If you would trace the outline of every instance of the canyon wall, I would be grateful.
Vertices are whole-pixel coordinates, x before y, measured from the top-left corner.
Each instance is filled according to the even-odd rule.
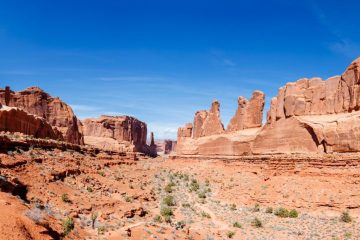
[[[64,140],[70,143],[77,144],[84,144],[83,137],[81,130],[81,124],[73,112],[71,107],[56,97],[52,97],[47,93],[37,87],[31,87],[19,92],[13,92],[8,88],[4,89],[0,89],[0,102],[8,106],[20,108],[29,113],[43,118],[53,127],[61,132]]]
[[[177,153],[181,155],[235,155],[273,154],[309,153],[317,154],[339,152],[360,152],[360,57],[348,67],[342,75],[323,80],[319,78],[304,78],[297,81],[288,83],[279,89],[278,96],[271,99],[270,106],[266,119],[266,124],[262,128],[262,112],[264,105],[264,94],[256,90],[249,101],[242,97],[238,97],[238,108],[234,116],[231,120],[225,132],[218,128],[219,124],[215,125],[216,132],[214,127],[208,130],[209,126],[205,124],[211,111],[213,120],[216,115],[215,122],[220,121],[218,103],[209,112],[201,111],[196,113],[193,125],[189,124],[179,129]],[[208,131],[212,134],[204,134]]]
[[[97,118],[92,118],[86,119],[82,121],[84,134],[85,144],[94,146],[98,148],[114,151],[124,152],[122,151],[130,152],[135,151],[147,153],[152,153],[151,147],[146,144],[147,132],[147,125],[144,123],[133,117],[125,116],[104,116],[104,115]]]
[[[61,133],[55,129],[53,129],[51,125],[47,123],[45,119],[39,117],[28,113],[23,110],[18,108],[5,106],[0,106],[0,132],[15,132],[22,133],[26,135],[30,135],[36,138],[47,138],[57,140],[63,140],[63,137]]]

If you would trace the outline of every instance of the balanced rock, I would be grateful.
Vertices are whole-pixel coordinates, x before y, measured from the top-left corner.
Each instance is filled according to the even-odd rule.
[[[57,128],[62,134],[65,141],[76,144],[83,144],[83,133],[82,135],[80,124],[71,107],[56,97],[52,97],[47,93],[37,87],[31,87],[19,92],[14,92],[7,89],[0,89],[0,102],[7,103],[8,106],[20,108],[29,113],[43,118],[52,126]]]

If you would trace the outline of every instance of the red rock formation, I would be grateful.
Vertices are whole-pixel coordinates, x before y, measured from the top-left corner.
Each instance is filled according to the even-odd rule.
[[[36,138],[46,138],[58,140],[63,140],[63,137],[61,133],[55,129],[50,125],[42,118],[30,114],[21,109],[12,107],[3,106],[0,110],[0,131],[9,132],[17,132],[32,136]]]
[[[196,112],[194,119],[194,122],[193,137],[196,138],[213,135],[220,134],[224,132],[224,128],[220,118],[220,103],[216,100],[214,100],[211,106],[211,107],[210,111],[204,111],[206,110]]]
[[[271,107],[270,112],[273,116],[268,118],[268,123],[272,123],[282,118],[294,116],[315,115],[320,115],[342,113],[356,111],[360,109],[360,61],[360,57],[353,62],[351,64],[341,76],[332,77],[324,81],[319,78],[301,79],[296,82],[287,83],[285,87],[279,89],[279,93]],[[276,116],[274,116],[276,111]]]
[[[204,122],[203,129],[203,136],[209,136],[224,133],[224,127],[221,121],[220,114],[220,103],[216,100],[215,99],[212,103],[211,108]]]
[[[359,68],[360,58],[352,63],[341,76],[332,77],[324,81],[318,78],[302,79],[292,83],[287,83],[285,87],[280,88],[278,96],[272,99],[270,107],[267,116],[267,125],[255,140],[254,147],[254,152],[258,154],[267,153],[303,153],[316,152],[320,153],[327,152],[349,152],[360,151],[360,144],[357,140],[360,136],[359,120],[360,114],[360,95]]]
[[[147,125],[144,123],[133,117],[125,116],[102,116],[98,118],[85,119],[83,122],[82,121],[84,134],[85,144],[91,145],[99,148],[114,151],[125,152],[133,152],[131,151],[142,152],[152,154],[152,149],[146,144],[147,132]]]
[[[231,119],[226,131],[228,132],[232,132],[250,128],[257,128],[262,126],[262,120],[265,97],[264,93],[259,91],[255,91],[252,96],[249,102],[248,100],[241,96],[238,99],[238,108],[233,118]]]
[[[156,149],[157,153],[162,154],[169,154],[175,151],[176,145],[176,141],[171,140],[167,139],[165,140],[157,140],[155,144],[156,145]]]
[[[10,100],[10,88],[11,87],[7,86],[5,88],[5,105],[9,106]]]
[[[176,147],[176,154],[195,155],[238,155],[251,154],[251,147],[256,135],[259,130],[256,126],[261,126],[262,118],[263,100],[264,96],[262,92],[256,91],[253,95],[251,102],[247,103],[245,108],[240,107],[237,112],[240,116],[240,112],[245,112],[246,116],[243,115],[239,118],[233,119],[233,127],[238,126],[241,124],[241,128],[238,130],[232,129],[225,133],[223,126],[220,119],[220,104],[216,101],[213,102],[210,111],[199,111],[195,114],[194,123],[194,128],[192,128],[192,124],[188,124],[184,127],[178,129],[178,139]],[[244,122],[246,127],[252,127],[253,129],[244,130]],[[240,124],[236,123],[236,119],[242,122]],[[243,103],[242,98],[240,98],[239,104]]]
[[[280,89],[277,97],[271,99],[270,108],[267,114],[267,124],[261,131],[255,127],[261,127],[262,110],[265,98],[261,92],[255,92],[250,102],[241,96],[238,100],[238,110],[231,120],[225,135],[219,131],[218,122],[218,105],[214,104],[210,112],[201,111],[196,114],[194,121],[193,137],[183,137],[179,129],[178,148],[176,153],[192,155],[227,155],[260,154],[305,153],[360,152],[360,117],[360,58],[352,63],[341,76],[332,77],[325,81],[319,78],[301,79],[296,82],[288,83]],[[244,130],[252,127],[256,129],[250,134],[245,134]],[[209,121],[216,123],[212,128],[208,125]]]
[[[155,144],[154,133],[152,132],[151,131],[150,138],[150,146],[156,145]]]
[[[180,127],[178,130],[177,136],[179,138],[177,139],[188,138],[192,137],[193,127],[192,123],[187,123],[184,127]]]
[[[83,144],[83,137],[80,126],[79,127],[79,122],[70,106],[63,102],[57,97],[51,97],[50,95],[39,88],[35,87],[31,87],[19,92],[14,92],[10,91],[10,97],[7,90],[0,89],[0,101],[4,103],[8,101],[8,105],[14,107],[20,108],[27,112],[38,116],[43,118],[52,126],[57,128],[62,134],[65,141],[76,144]]]

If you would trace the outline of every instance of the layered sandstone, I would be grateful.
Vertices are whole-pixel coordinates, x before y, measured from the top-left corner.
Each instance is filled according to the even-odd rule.
[[[267,124],[256,139],[254,146],[254,153],[258,154],[277,153],[309,153],[356,152],[360,151],[360,144],[358,140],[360,136],[359,130],[360,102],[360,80],[359,71],[360,57],[350,65],[341,76],[337,76],[324,80],[319,78],[303,79],[290,83],[279,89],[278,96],[271,100],[270,109],[267,115]]]
[[[261,129],[262,117],[262,112],[264,105],[264,94],[258,91],[254,92],[252,97],[249,101],[242,97],[238,97],[238,109],[229,124],[225,134],[221,131],[213,131],[214,127],[210,128],[210,126],[205,124],[211,113],[220,113],[216,103],[210,112],[202,111],[196,113],[192,130],[189,125],[184,128],[180,128],[178,134],[178,154],[199,155],[235,155],[268,154],[318,153],[329,153],[360,152],[360,146],[360,119],[360,58],[352,62],[342,75],[323,80],[319,78],[304,78],[297,81],[288,83],[279,89],[278,96],[271,99],[270,108],[267,114],[267,124]],[[250,136],[244,137],[244,130],[254,128]],[[214,128],[217,129],[218,123]],[[212,134],[203,134],[208,132]]]
[[[43,118],[52,126],[57,128],[62,134],[64,140],[70,143],[77,144],[83,144],[83,135],[81,131],[80,123],[74,113],[71,107],[56,97],[52,97],[47,93],[37,87],[31,87],[19,92],[13,92],[8,88],[4,89],[0,89],[0,102],[9,106],[19,108],[31,114],[33,114]]]
[[[123,152],[143,152],[147,153],[152,151],[146,143],[147,133],[147,125],[144,123],[133,117],[127,116],[107,116],[103,115],[98,118],[93,118],[82,120],[85,143],[86,144],[94,146],[98,148],[114,151]]]
[[[199,111],[195,114],[194,121],[194,128],[193,137],[196,138],[213,135],[220,134],[224,132],[224,127],[221,121],[220,114],[220,103],[216,100],[214,100],[209,111]]]
[[[227,132],[232,132],[250,128],[257,128],[262,126],[263,111],[264,107],[265,99],[265,94],[260,91],[255,91],[252,96],[249,102],[246,98],[240,96],[238,99],[238,108],[234,116],[231,120],[227,128]]]
[[[243,96],[238,98],[238,108],[226,131],[224,129],[220,116],[220,105],[218,101],[213,101],[210,111],[200,111],[196,112],[193,125],[190,123],[178,129],[178,139],[176,149],[176,154],[195,155],[244,155],[252,153],[252,145],[257,133],[262,125],[262,117],[265,95],[259,91],[255,91],[250,101],[246,100]]]
[[[17,132],[32,136],[36,138],[47,138],[57,140],[63,140],[63,136],[57,129],[53,129],[51,125],[49,125],[45,119],[39,117],[28,113],[21,109],[13,107],[3,106],[0,109],[0,131],[7,132],[13,132],[11,133]]]

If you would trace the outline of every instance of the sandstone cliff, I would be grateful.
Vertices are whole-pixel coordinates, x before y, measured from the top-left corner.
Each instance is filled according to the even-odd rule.
[[[78,120],[70,106],[65,103],[56,97],[51,97],[50,95],[39,88],[35,87],[31,87],[19,92],[14,92],[9,89],[0,89],[0,102],[7,103],[6,105],[19,108],[31,114],[33,114],[43,118],[52,126],[57,128],[62,134],[64,140],[70,143],[79,144],[83,144],[83,137]]]
[[[0,131],[9,132],[17,132],[32,136],[36,138],[47,138],[57,140],[63,140],[63,136],[58,130],[54,129],[49,125],[45,119],[39,117],[28,113],[21,109],[13,107],[3,106],[0,109]]]
[[[263,92],[255,91],[250,101],[242,97],[238,97],[238,108],[234,116],[231,120],[225,133],[215,125],[218,131],[213,131],[214,127],[205,124],[211,112],[218,117],[213,119],[220,119],[218,107],[216,103],[210,112],[202,111],[196,113],[193,127],[189,124],[178,130],[178,154],[199,155],[242,155],[261,154],[306,153],[359,152],[360,146],[360,57],[348,67],[342,75],[323,80],[319,78],[305,78],[287,84],[279,89],[278,96],[271,99],[270,108],[267,114],[267,124],[261,128],[264,97]],[[208,131],[212,134],[204,134]]]
[[[194,123],[194,132],[193,137],[195,138],[213,135],[220,134],[224,132],[224,127],[221,121],[220,116],[220,103],[216,100],[214,100],[209,111],[199,111],[195,114]]]
[[[238,108],[225,133],[225,131],[220,116],[220,105],[218,101],[213,101],[210,111],[200,111],[196,112],[193,125],[190,123],[178,129],[178,139],[176,149],[176,154],[205,155],[240,155],[251,154],[252,145],[256,135],[262,125],[262,119],[265,95],[259,91],[255,91],[250,101],[248,101],[243,97],[238,97]]]
[[[84,134],[85,144],[91,145],[99,148],[114,151],[124,152],[124,151],[128,152],[135,151],[147,153],[152,153],[150,147],[146,144],[147,132],[147,125],[144,123],[133,117],[125,116],[101,116],[98,118],[94,118],[86,119],[82,121]]]
[[[263,112],[265,100],[265,96],[263,92],[259,91],[255,91],[252,96],[250,101],[241,96],[238,99],[238,108],[234,116],[231,120],[227,128],[227,132],[232,132],[250,128],[257,128],[262,126]]]

